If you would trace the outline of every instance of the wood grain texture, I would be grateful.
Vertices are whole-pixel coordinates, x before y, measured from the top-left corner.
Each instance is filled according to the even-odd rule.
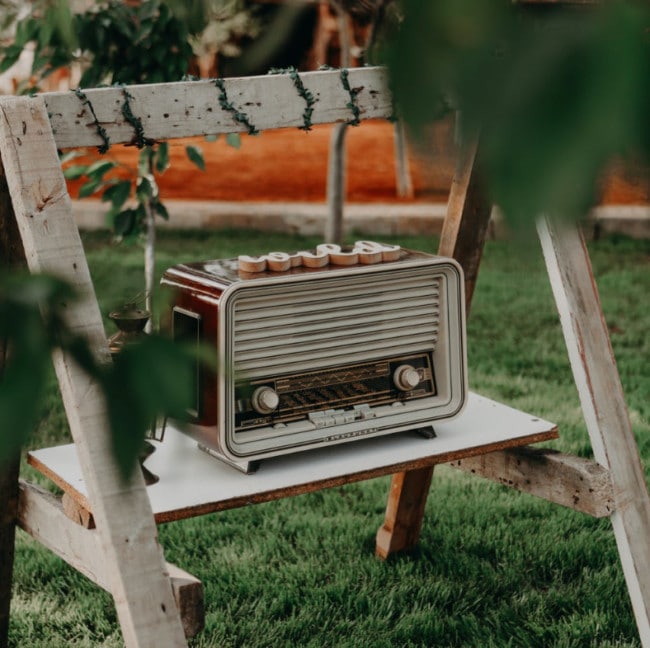
[[[101,543],[100,559],[111,566],[109,574],[110,586],[127,646],[182,646],[186,644],[157,537],[156,529],[141,475],[136,471],[130,484],[122,481],[110,450],[110,437],[104,403],[100,389],[63,353],[54,353],[54,363],[72,435],[75,440],[88,485]],[[75,287],[80,296],[79,301],[65,305],[67,323],[76,332],[86,337],[97,356],[107,362],[109,357],[104,329],[80,238],[72,217],[70,202],[43,98],[0,98],[0,148],[15,215],[31,272],[47,272],[65,279]]]
[[[623,391],[586,245],[578,227],[542,218],[537,226],[577,388],[585,421],[596,461],[609,469],[612,481],[615,509],[611,519],[643,646],[650,646],[650,496],[624,397]]]
[[[438,253],[456,259],[463,268],[465,279],[465,310],[468,317],[491,212],[491,205],[486,199],[477,161],[478,141],[476,137],[468,140],[461,148],[449,198],[447,212],[442,230]],[[418,543],[422,521],[417,515],[423,515],[432,479],[433,466],[428,471],[424,470],[410,476],[398,473],[394,476],[389,493],[384,524],[378,530],[376,551],[377,555],[386,558],[389,553],[409,549]],[[390,537],[394,532],[395,538]]]
[[[610,516],[615,506],[612,486],[609,471],[593,461],[548,449],[523,447],[500,451],[456,461],[448,465],[466,472],[480,476],[515,489],[588,514],[598,518]]]
[[[465,277],[466,316],[469,316],[472,298],[476,284],[492,209],[491,203],[487,197],[480,169],[478,136],[470,139],[461,147],[454,177],[451,185],[447,213],[441,234],[438,254],[452,257],[461,263]]]
[[[128,86],[129,106],[134,116],[141,121],[143,136],[153,141],[223,133],[246,132],[248,127],[234,119],[232,113],[223,109],[219,99],[221,92],[212,79],[185,82]],[[45,93],[41,95],[46,103],[57,145],[61,148],[102,145],[104,141],[98,133],[97,125],[101,126],[112,144],[135,144],[137,139],[134,127],[124,116],[125,90],[117,87],[84,90],[93,110],[72,92]],[[300,128],[305,125],[303,113],[308,105],[299,95],[289,74],[224,79],[227,100],[259,130],[290,127]],[[316,98],[311,119],[312,124],[346,122],[354,118],[349,106],[351,96],[344,88],[339,70],[300,73],[300,77],[305,87]],[[388,89],[386,72],[378,68],[357,68],[348,70],[348,83],[356,93],[355,102],[359,109],[361,120],[390,117],[393,112],[392,97]]]
[[[75,522],[65,512],[61,499],[36,485],[21,481],[20,486],[18,513],[18,522],[22,529],[100,587],[110,592],[110,565],[101,558],[102,551],[101,540],[97,532]],[[193,576],[172,564],[166,562],[166,569],[170,577],[175,601],[180,613],[186,637],[193,637],[202,629],[204,622],[203,590],[201,582]]]
[[[390,554],[416,545],[419,540],[426,502],[426,497],[421,496],[423,492],[428,493],[434,471],[429,467],[408,470],[395,474],[391,483],[384,523],[377,532],[375,554],[385,560]]]

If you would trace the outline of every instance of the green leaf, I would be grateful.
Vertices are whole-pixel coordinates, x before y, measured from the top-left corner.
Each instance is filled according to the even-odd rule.
[[[59,157],[61,164],[66,164],[79,157],[85,155],[85,150],[76,149],[60,153]]]
[[[186,146],[186,153],[190,161],[194,163],[201,171],[205,171],[205,164],[202,151],[199,147],[195,146]]]
[[[0,455],[1,459],[18,450],[32,432],[37,422],[39,413],[39,405],[42,400],[49,369],[49,351],[43,331],[43,335],[23,335],[21,339],[12,338],[12,360],[5,368],[0,386]]]
[[[158,173],[163,173],[169,166],[169,147],[167,142],[163,142],[158,145],[156,158],[155,159],[155,168]]]
[[[64,177],[69,180],[75,180],[80,178],[86,175],[88,167],[85,165],[73,165],[68,167],[63,170]]]
[[[146,177],[139,177],[137,182],[136,191],[136,196],[139,201],[142,201],[152,197],[154,193],[154,188],[150,180]]]
[[[94,179],[101,179],[105,173],[117,167],[117,163],[110,161],[104,160],[100,160],[87,167],[86,174]]]
[[[226,136],[226,143],[233,148],[238,149],[241,147],[241,137],[239,133],[228,133]]]
[[[3,49],[3,57],[0,63],[0,72],[4,72],[7,70],[17,62],[24,48],[16,45],[11,45]]]
[[[153,205],[155,212],[165,220],[169,220],[169,214],[167,209],[165,205],[161,201],[157,200]]]
[[[12,453],[23,443],[34,427],[40,414],[40,406],[49,378],[51,348],[70,339],[72,334],[66,328],[59,311],[75,296],[69,286],[60,280],[48,276],[13,274],[1,277],[0,286],[0,336],[11,348],[11,353],[7,356],[0,385],[0,463],[7,453]]]
[[[136,221],[136,212],[132,209],[127,209],[115,214],[113,221],[113,231],[118,236],[127,236],[133,231]]]
[[[153,168],[153,161],[155,153],[154,148],[150,146],[146,146],[139,152],[138,168],[138,172],[139,176],[143,176],[147,175],[152,172]]]
[[[102,201],[105,202],[110,201],[115,208],[121,208],[131,194],[131,181],[127,180],[121,180],[110,186],[105,190],[102,196]]]
[[[102,185],[101,180],[90,180],[85,183],[79,188],[78,197],[81,199],[89,196],[96,192]]]
[[[45,49],[51,43],[55,28],[54,24],[46,20],[40,22],[39,26],[32,36],[36,37],[38,49],[41,50]]]
[[[46,27],[42,23],[37,22],[34,18],[30,17],[16,22],[16,29],[14,41],[15,46],[21,50],[31,41],[37,38],[40,30],[41,31]]]

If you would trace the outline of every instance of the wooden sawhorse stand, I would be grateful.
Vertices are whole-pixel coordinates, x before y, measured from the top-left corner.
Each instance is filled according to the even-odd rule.
[[[328,456],[286,459],[294,468],[282,471],[283,480],[270,475],[238,476],[238,482],[223,500],[209,494],[204,502],[158,502],[148,495],[139,472],[128,485],[121,482],[112,459],[104,405],[97,387],[63,353],[55,353],[54,363],[75,446],[74,460],[66,452],[61,466],[48,454],[34,456],[67,491],[62,502],[23,482],[17,497],[16,473],[9,471],[0,480],[0,497],[7,514],[0,516],[0,548],[8,577],[0,585],[0,631],[6,634],[12,547],[14,521],[113,595],[126,646],[185,646],[185,635],[195,633],[201,620],[191,613],[201,606],[200,582],[166,563],[157,539],[156,521],[211,511],[254,501],[262,501],[395,472],[384,526],[379,530],[377,552],[383,556],[416,543],[434,463],[476,464],[475,471],[495,475],[495,462],[512,475],[510,448],[555,437],[555,425],[472,395],[466,416],[441,428],[434,448],[398,443],[402,455],[396,458],[393,438],[378,439],[366,465],[361,463],[353,446],[329,449],[337,454],[335,471]],[[67,279],[83,297],[68,309],[68,322],[89,339],[98,356],[108,355],[105,334],[56,149],[89,146],[136,141],[134,127],[122,114],[126,94],[147,138],[158,140],[245,130],[222,105],[213,81],[88,90],[84,101],[72,93],[54,93],[33,98],[0,99],[0,152],[6,185],[3,213],[9,232],[15,222],[22,244],[10,239],[10,246],[23,251],[31,272],[49,272]],[[529,490],[569,506],[579,483],[583,510],[600,515],[611,513],[610,502],[617,508],[612,517],[642,639],[648,646],[650,504],[619,387],[613,397],[611,386],[618,378],[609,349],[606,330],[590,321],[593,309],[601,313],[583,246],[571,238],[556,239],[550,224],[542,227],[549,266],[555,257],[558,292],[569,303],[560,310],[581,325],[577,335],[567,335],[567,344],[584,368],[581,382],[589,384],[583,404],[599,466],[573,458],[527,452],[514,458],[528,467]],[[464,152],[454,185],[440,251],[460,259],[465,266],[469,301],[474,287],[489,215],[488,206],[480,201],[473,168],[474,148]],[[351,120],[350,102],[365,119],[391,117],[393,109],[382,69],[349,70],[349,85],[359,91],[353,96],[343,87],[338,71],[303,74],[302,81],[318,100],[310,122],[323,123]],[[249,121],[260,130],[305,125],[305,107],[288,75],[227,80],[228,101],[246,111]],[[564,487],[552,490],[548,483],[559,478]],[[446,426],[459,426],[447,442]],[[181,438],[175,452],[185,452]],[[487,410],[496,417],[486,423]]]
[[[597,517],[610,517],[614,531],[627,585],[643,646],[650,646],[650,497],[629,417],[586,246],[578,228],[542,219],[538,225],[538,231],[593,452],[596,461],[587,461],[577,457],[522,447],[461,460],[450,465]],[[468,314],[477,275],[492,205],[485,198],[476,161],[479,150],[476,140],[467,143],[461,152],[440,243],[439,254],[455,257],[465,269]],[[417,542],[433,468],[403,472],[393,477],[385,521],[377,535],[377,553],[382,556],[411,547]]]

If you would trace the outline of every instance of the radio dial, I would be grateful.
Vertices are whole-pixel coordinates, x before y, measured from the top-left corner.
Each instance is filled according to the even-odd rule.
[[[277,408],[279,404],[279,396],[271,387],[265,386],[261,386],[255,390],[251,398],[251,404],[254,410],[260,414],[269,414]]]
[[[420,377],[417,369],[410,365],[401,365],[394,371],[393,379],[395,386],[402,391],[411,391],[420,384]]]

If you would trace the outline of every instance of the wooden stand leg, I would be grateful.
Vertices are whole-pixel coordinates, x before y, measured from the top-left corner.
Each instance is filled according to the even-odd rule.
[[[376,555],[385,559],[392,553],[411,547],[418,543],[427,496],[432,480],[433,466],[420,469],[399,473],[393,476],[387,506],[384,525],[378,530],[376,538]]]
[[[578,228],[545,219],[539,222],[538,230],[562,326],[570,361],[595,459],[610,471],[615,507],[611,519],[626,580],[643,646],[650,646],[650,497],[628,412],[585,242]]]
[[[473,138],[462,148],[450,193],[447,215],[444,223],[438,254],[455,258],[464,269],[466,309],[468,313],[477,277],[491,212],[491,205],[485,198],[477,162],[478,138]],[[376,555],[386,558],[391,553],[412,548],[418,541],[427,497],[432,479],[433,467],[420,470],[397,474],[393,477],[384,522],[377,534]]]
[[[54,355],[54,363],[72,435],[75,441],[96,522],[101,551],[96,560],[107,563],[109,588],[113,596],[125,643],[128,647],[163,646],[187,646],[161,549],[153,516],[141,473],[136,471],[128,484],[122,479],[112,454],[105,402],[97,384],[93,383],[65,353],[58,351]],[[31,272],[50,272],[69,281],[80,295],[79,301],[66,305],[67,324],[86,338],[99,357],[109,358],[105,332],[80,237],[72,216],[71,202],[66,188],[46,107],[42,98],[0,99],[0,151],[17,223]]]

